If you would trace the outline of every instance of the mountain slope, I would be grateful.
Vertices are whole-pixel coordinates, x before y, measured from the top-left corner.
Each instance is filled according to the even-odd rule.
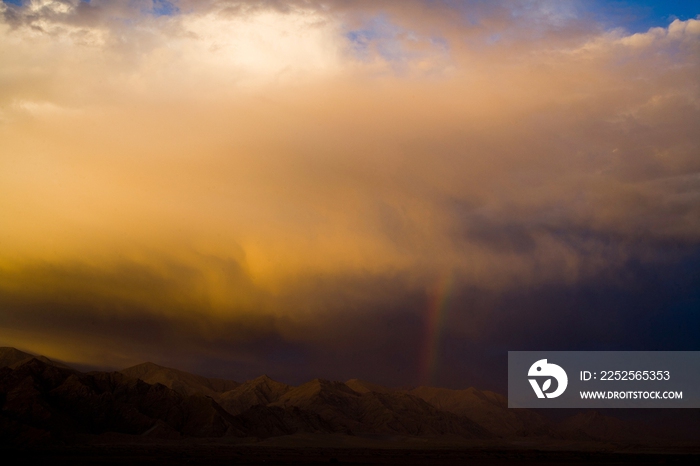
[[[470,419],[496,435],[506,437],[544,434],[548,432],[548,421],[532,411],[511,409],[507,408],[507,398],[492,392],[482,391],[472,388],[461,390],[455,390],[431,387],[419,387],[408,392],[422,399],[439,409]]]
[[[262,376],[242,384],[199,376],[149,363],[138,365],[120,372],[81,372],[12,348],[0,348],[0,445],[47,440],[69,441],[80,435],[98,435],[109,432],[159,438],[193,438],[247,437],[264,438],[293,434],[358,434],[386,438],[406,437],[437,438],[487,439],[500,438],[510,439],[532,436],[546,438],[550,441],[612,442],[628,444],[676,440],[671,435],[635,422],[622,420],[592,412],[580,413],[556,425],[529,409],[508,409],[506,398],[496,393],[474,389],[454,390],[431,387],[419,387],[408,391],[392,389],[355,379],[345,383],[316,379],[295,388]]]
[[[35,358],[47,364],[67,369],[71,369],[70,367],[52,360],[44,356],[36,356],[16,349],[12,347],[2,347],[0,350],[0,368],[14,366],[25,362]]]
[[[222,407],[232,414],[235,415],[242,413],[256,406],[265,406],[276,401],[283,395],[293,388],[291,386],[275,381],[264,375],[246,382],[231,390],[219,395],[218,400]]]
[[[184,395],[161,384],[151,384],[118,372],[94,372],[86,374],[53,366],[33,358],[12,367],[0,368],[0,443],[12,444],[44,440],[70,441],[80,434],[97,435],[109,432],[161,438],[214,438],[227,436],[264,438],[300,432],[331,432],[333,428],[316,415],[296,408],[286,409],[260,406],[236,416],[229,414],[210,397],[202,395]]]
[[[183,395],[204,395],[216,398],[218,394],[235,388],[240,385],[235,381],[203,377],[175,369],[164,367],[150,362],[146,362],[129,368],[124,369],[118,372],[130,377],[140,379],[147,383],[152,384],[159,383]]]
[[[650,427],[643,424],[619,419],[604,415],[596,411],[585,411],[566,419],[557,425],[557,429],[565,438],[569,438],[577,440],[591,440],[613,442],[623,442],[627,443],[634,442],[647,441],[659,435]]]
[[[469,438],[486,438],[490,436],[488,432],[472,421],[437,409],[419,398],[406,393],[381,393],[373,392],[359,393],[341,382],[332,382],[320,379],[315,379],[286,393],[270,406],[295,407],[314,413],[334,426],[334,430],[341,431],[372,433],[389,433],[411,435],[426,435],[431,436],[451,434]]]
[[[161,385],[151,385],[137,379],[130,378],[122,374],[101,372],[90,374],[84,374],[48,365],[36,359],[32,359],[12,369],[8,368],[0,369],[0,389],[2,404],[1,415],[20,431],[29,428],[49,433],[53,439],[66,439],[78,434],[97,434],[110,431],[136,435],[152,432],[158,427],[158,435],[177,436],[181,434],[197,437],[222,436],[231,428],[231,423],[215,408],[212,400],[202,396],[185,397]]]
[[[378,393],[389,393],[397,391],[380,385],[369,382],[356,379],[351,379],[347,381],[344,384],[359,393],[377,392]]]

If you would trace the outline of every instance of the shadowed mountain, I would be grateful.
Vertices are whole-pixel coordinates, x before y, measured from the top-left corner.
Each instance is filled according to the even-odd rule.
[[[454,390],[430,387],[419,387],[408,391],[392,389],[354,379],[345,383],[316,379],[295,388],[263,376],[242,384],[218,379],[211,379],[148,363],[117,372],[81,372],[11,348],[3,348],[0,353],[0,444],[17,444],[40,441],[71,441],[87,436],[114,433],[161,439],[247,437],[260,439],[291,434],[338,434],[379,436],[387,439],[417,437],[438,439],[485,440],[536,437],[547,441],[599,442],[625,444],[654,444],[657,439],[672,439],[669,435],[660,435],[640,422],[626,421],[592,412],[579,413],[555,426],[537,413],[523,409],[508,409],[506,398],[496,393],[474,389]]]
[[[344,383],[347,386],[359,393],[366,393],[370,392],[383,393],[388,393],[395,392],[396,390],[389,388],[376,384],[370,382],[364,381],[357,379],[351,379]]]
[[[316,434],[336,432],[335,426],[314,413],[294,407],[287,409],[276,407],[258,405],[234,417],[237,426],[251,437],[264,438],[294,434],[303,432]]]
[[[11,444],[40,441],[72,441],[82,434],[98,435],[109,432],[159,438],[179,438],[183,437],[214,438],[226,436],[263,438],[300,432],[331,432],[331,427],[315,414],[303,412],[297,408],[285,409],[260,406],[238,416],[234,416],[227,412],[210,397],[201,394],[184,395],[159,383],[151,384],[118,372],[93,372],[85,374],[47,364],[34,357],[11,367],[0,368],[0,443]]]
[[[234,381],[215,378],[208,378],[192,374],[175,369],[164,367],[150,362],[146,362],[120,371],[119,372],[127,376],[139,379],[150,384],[154,384],[159,383],[183,395],[193,395],[197,394],[211,396],[216,398],[218,394],[234,389],[240,385],[239,383]]]
[[[359,393],[341,382],[333,382],[320,379],[316,379],[289,391],[270,406],[295,407],[318,414],[323,419],[332,423],[337,431],[384,433],[433,436],[449,434],[457,435],[467,438],[487,438],[491,435],[478,424],[450,413],[442,412],[423,400],[407,393],[380,393],[372,391]]]
[[[36,356],[16,349],[11,347],[2,347],[0,350],[0,368],[18,365],[31,359],[35,358],[47,364],[67,369],[73,369],[68,366],[50,359],[44,356]]]
[[[219,437],[230,431],[235,432],[230,415],[221,409],[211,399],[201,395],[184,396],[160,384],[152,385],[116,372],[98,372],[85,374],[49,365],[37,359],[33,358],[12,368],[0,368],[0,388],[5,436],[17,437],[41,435],[61,440],[69,439],[78,434],[98,434],[109,431],[135,435],[153,435],[170,437],[183,435],[197,437]]]
[[[431,387],[418,387],[408,392],[422,399],[439,409],[470,419],[494,434],[505,437],[519,436],[538,435],[550,433],[549,423],[546,419],[534,412],[522,409],[509,409],[507,405],[507,397],[488,391],[481,391],[474,388],[470,388],[463,390],[455,390]]]
[[[359,393],[371,393],[392,394],[407,393],[423,400],[439,410],[449,412],[470,419],[496,436],[507,437],[546,434],[551,432],[548,421],[536,413],[526,410],[508,409],[507,400],[504,396],[488,391],[481,391],[474,388],[470,388],[463,390],[455,390],[431,387],[420,387],[407,391],[390,389],[373,383],[351,378],[346,385]]]
[[[218,400],[222,407],[232,414],[239,414],[244,412],[255,406],[265,406],[276,401],[283,395],[293,388],[291,386],[275,381],[264,375],[246,382],[231,390],[219,395]]]
[[[585,411],[566,419],[557,425],[557,429],[567,438],[578,440],[591,440],[600,441],[633,443],[640,440],[652,439],[660,435],[649,426],[642,423],[618,419],[613,417],[604,415],[596,411]]]

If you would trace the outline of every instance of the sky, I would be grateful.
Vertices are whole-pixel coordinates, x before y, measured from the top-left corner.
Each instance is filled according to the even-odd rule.
[[[118,369],[146,361],[241,381],[265,374],[291,384],[318,377],[337,380],[358,378],[391,386],[431,385],[504,391],[508,350],[700,350],[700,1],[604,1],[296,0],[289,1],[3,0],[0,11],[0,346],[12,346],[85,367]]]

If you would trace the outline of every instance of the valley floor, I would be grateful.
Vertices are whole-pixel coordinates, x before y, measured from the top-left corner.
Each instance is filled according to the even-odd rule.
[[[44,448],[25,451],[16,456],[6,449],[3,453],[17,459],[15,464],[10,460],[3,464],[102,465],[282,465],[323,464],[362,465],[498,465],[521,464],[568,465],[583,464],[616,465],[670,464],[697,464],[700,458],[697,454],[592,452],[493,450],[435,450],[304,448],[276,448],[217,446],[203,447],[127,446],[92,446],[86,447]]]
[[[185,443],[128,445],[124,444],[101,444],[66,446],[52,446],[0,449],[5,464],[98,465],[211,465],[312,465],[331,464],[354,465],[434,465],[438,466],[459,465],[505,465],[516,464],[571,465],[592,464],[603,465],[700,464],[700,449],[684,448],[661,450],[620,450],[596,451],[588,449],[583,445],[576,451],[556,448],[553,444],[541,449],[521,449],[514,446],[499,448],[492,446],[467,446],[405,445],[389,443],[380,448],[377,443],[372,447],[344,446],[285,446],[244,444],[200,443]]]

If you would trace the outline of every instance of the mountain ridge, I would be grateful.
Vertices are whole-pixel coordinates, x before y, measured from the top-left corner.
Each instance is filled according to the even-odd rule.
[[[118,371],[121,373],[144,381],[151,384],[160,383],[184,395],[190,395],[202,393],[208,396],[214,396],[218,393],[220,393],[234,389],[241,384],[235,381],[217,378],[210,378],[193,374],[181,370],[163,366],[150,362],[146,362]]]
[[[74,370],[74,369],[62,363],[50,359],[44,356],[27,353],[12,347],[0,347],[0,368],[14,366],[25,362],[32,359],[37,359],[47,364],[68,369]]]
[[[470,388],[459,390],[421,386],[409,390],[389,388],[356,379],[340,382],[317,378],[297,386],[288,385],[264,375],[241,383],[229,380],[208,378],[152,363],[144,363],[115,372],[95,371],[84,373],[41,356],[36,356],[11,348],[0,348],[0,443],[63,441],[82,435],[100,435],[111,433],[157,439],[209,438],[266,438],[296,434],[373,435],[427,439],[447,438],[475,441],[489,441],[530,438],[547,438],[554,441],[617,442],[628,443],[656,438],[653,430],[631,422],[591,412],[580,413],[556,424],[533,411],[508,409],[506,397],[497,393]]]

